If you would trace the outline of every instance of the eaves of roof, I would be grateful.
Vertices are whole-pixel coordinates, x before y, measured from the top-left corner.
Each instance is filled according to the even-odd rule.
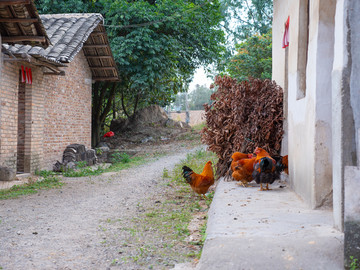
[[[0,33],[2,40],[2,42],[12,44],[28,44],[32,46],[40,46],[44,48],[48,47],[50,45],[50,41],[44,28],[33,0],[13,0],[8,1],[0,0]]]
[[[56,14],[40,15],[41,19],[52,44],[45,49],[37,46],[33,47],[26,45],[12,45],[3,44],[3,46],[11,55],[28,55],[35,57],[39,60],[48,62],[58,66],[71,62],[80,50],[83,49],[93,76],[93,80],[98,81],[108,80],[111,81],[118,81],[118,71],[112,53],[105,28],[103,25],[103,18],[101,14],[90,13],[88,14]]]

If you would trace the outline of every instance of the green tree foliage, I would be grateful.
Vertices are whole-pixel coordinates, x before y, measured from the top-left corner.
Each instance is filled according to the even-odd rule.
[[[197,67],[219,61],[224,50],[224,34],[219,25],[223,18],[220,8],[220,0],[131,0],[69,0],[65,1],[55,0],[37,0],[36,4],[40,13],[98,12],[103,15],[114,57],[120,73],[121,81],[115,86],[104,83],[94,84],[100,88],[93,92],[93,98],[98,100],[93,102],[93,129],[94,145],[99,140],[101,127],[113,108],[111,104],[115,97],[120,101],[123,114],[129,117],[139,108],[152,104],[166,105],[173,101],[174,94],[180,91],[185,91],[191,77]]]
[[[210,89],[204,85],[199,85],[197,84],[192,92],[189,93],[189,106],[190,110],[203,110],[204,108],[204,106],[203,105],[207,103],[208,105],[210,102],[210,98],[215,89]]]
[[[69,13],[82,13],[101,12],[101,4],[97,3],[100,1],[92,0],[34,0],[35,4],[40,14],[46,14]]]
[[[202,64],[208,64],[218,59],[222,51],[223,33],[217,26],[222,18],[219,10],[220,6],[217,1],[196,1],[196,5],[194,1],[165,0],[156,2],[155,6],[145,1],[110,1],[106,4],[108,23],[112,26],[108,28],[112,37],[112,46],[120,71],[122,80],[121,91],[124,112],[129,116],[137,109],[155,103],[162,105],[168,104],[172,100],[173,94],[183,90],[188,80],[198,66]]]
[[[222,0],[223,12],[225,16],[224,26],[226,29],[229,36],[236,44],[240,40],[246,39],[251,36],[255,34],[264,34],[269,32],[271,28],[273,16],[273,0]]]
[[[200,85],[196,84],[195,89],[187,94],[185,93],[179,93],[177,94],[174,102],[173,103],[172,107],[177,111],[186,109],[186,99],[187,97],[189,108],[189,110],[203,110],[204,108],[203,104],[209,104],[211,95],[215,90],[216,89],[210,89],[204,85]]]
[[[264,79],[271,79],[272,73],[272,36],[270,31],[268,34],[264,34],[262,35],[256,34],[250,37],[243,42],[236,45],[236,50],[237,52],[230,60],[227,67],[227,71],[231,76],[239,81],[245,80],[249,77]]]
[[[224,55],[222,61],[212,69],[212,73],[215,77],[219,72],[223,75],[228,74],[227,71],[229,64],[232,65],[234,54],[239,51],[239,45],[254,35],[264,35],[271,32],[273,12],[273,0],[221,0],[223,13],[225,18],[221,25],[226,33],[227,43],[226,42],[227,51]],[[251,76],[256,77],[258,73]],[[244,49],[242,53],[246,52]],[[265,70],[268,70],[267,66]],[[271,70],[270,75],[271,77]]]

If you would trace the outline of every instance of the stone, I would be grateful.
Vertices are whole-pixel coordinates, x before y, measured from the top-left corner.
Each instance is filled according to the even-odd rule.
[[[7,167],[0,166],[0,181],[10,181],[15,180],[16,176],[16,174],[15,170],[12,169]]]
[[[53,165],[53,171],[56,172],[62,172],[64,171],[64,167],[62,163],[58,161]]]
[[[75,162],[85,160],[86,154],[86,149],[85,145],[79,144],[70,144],[72,145],[68,145],[64,151],[63,156],[63,163],[65,164],[69,162]]]
[[[90,166],[95,165],[97,162],[97,157],[95,151],[95,149],[90,149],[86,151],[86,155],[85,160],[87,161],[87,165]]]
[[[98,146],[97,147],[97,148],[101,148],[105,147],[109,148],[108,144],[105,142],[99,142]]]
[[[76,165],[75,162],[69,162],[65,165],[67,171],[68,170],[72,170],[76,169]]]
[[[103,163],[107,162],[108,158],[108,154],[110,150],[110,148],[108,147],[99,147],[95,149],[96,152],[97,160],[99,163]]]

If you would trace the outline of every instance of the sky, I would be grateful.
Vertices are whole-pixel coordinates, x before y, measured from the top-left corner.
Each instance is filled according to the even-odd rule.
[[[203,67],[202,67],[198,69],[197,70],[194,75],[193,81],[190,83],[189,88],[189,92],[190,92],[195,89],[196,84],[203,85],[204,85],[209,88],[210,88],[210,84],[214,81],[211,79],[206,77],[206,75],[205,71]]]

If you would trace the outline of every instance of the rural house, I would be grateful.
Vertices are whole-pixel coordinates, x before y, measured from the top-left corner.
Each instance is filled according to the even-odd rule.
[[[289,154],[289,180],[292,187],[311,208],[327,206],[333,211],[334,227],[344,232],[344,257],[348,262],[350,256],[360,258],[360,98],[360,84],[359,80],[360,70],[360,1],[340,0],[320,0],[316,1],[302,0],[296,1],[274,0],[273,41],[273,79],[284,88],[284,112],[286,116],[285,128],[286,134],[283,147],[284,151]]]
[[[33,172],[38,169],[50,169],[57,160],[61,161],[63,152],[68,145],[75,143],[84,144],[87,148],[91,148],[91,114],[92,82],[97,81],[118,81],[118,74],[103,23],[103,17],[99,14],[52,14],[39,16],[49,39],[49,47],[14,44],[11,39],[3,37],[0,71],[0,166],[8,167],[19,172]],[[21,5],[15,5],[0,11],[2,18],[12,18]],[[17,20],[12,20],[12,27],[24,30]],[[38,17],[36,9],[32,3],[33,9],[33,22]],[[20,13],[19,18],[24,18]]]

